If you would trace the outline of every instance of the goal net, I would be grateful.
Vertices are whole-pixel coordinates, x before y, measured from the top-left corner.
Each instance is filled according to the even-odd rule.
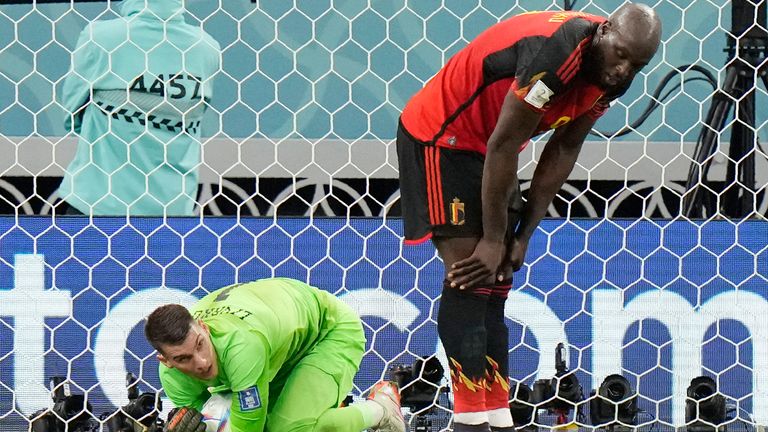
[[[96,418],[129,402],[125,374],[136,374],[141,392],[160,392],[155,354],[143,338],[142,320],[154,307],[171,302],[189,305],[209,291],[228,284],[273,276],[292,277],[337,294],[363,317],[369,345],[352,393],[359,398],[377,381],[434,354],[447,367],[437,335],[436,316],[444,268],[431,245],[403,246],[394,138],[400,110],[410,97],[455,53],[487,27],[507,17],[531,10],[560,10],[569,2],[575,10],[607,16],[621,3],[609,0],[544,1],[524,0],[339,0],[185,1],[184,20],[208,33],[219,44],[221,63],[209,81],[214,93],[200,123],[199,187],[192,216],[101,217],[69,216],[58,189],[78,147],[78,137],[64,126],[69,114],[62,99],[80,31],[91,22],[119,18],[124,1],[42,2],[15,0],[0,4],[0,194],[0,430],[25,430],[29,415],[54,406],[49,380],[61,376],[72,394],[85,395],[85,410]],[[707,431],[720,424],[747,431],[768,423],[768,185],[766,59],[764,0],[647,0],[662,18],[664,30],[660,51],[587,139],[576,167],[531,241],[525,265],[516,275],[506,311],[510,332],[510,369],[514,411],[523,424],[549,426],[564,422],[588,428],[618,420],[629,404],[602,406],[593,402],[624,388],[607,378],[619,374],[629,389],[617,401],[637,403],[636,422],[644,430],[678,428]],[[428,407],[413,407],[412,423],[431,419],[433,430],[448,430],[452,395],[439,390]],[[534,141],[519,158],[524,196],[548,135]],[[582,394],[565,410],[557,410],[563,374],[577,379]],[[177,70],[142,84],[174,95]],[[140,170],[140,161],[129,158],[124,168]],[[105,181],[106,194],[125,185]],[[556,356],[561,353],[567,372],[557,368]],[[446,377],[425,388],[446,386]]]

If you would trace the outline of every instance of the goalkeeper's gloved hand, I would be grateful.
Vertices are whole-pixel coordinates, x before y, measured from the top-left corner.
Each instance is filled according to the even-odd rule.
[[[201,413],[192,407],[183,407],[172,411],[171,412],[165,426],[164,432],[206,432],[206,424],[202,422],[203,417]]]

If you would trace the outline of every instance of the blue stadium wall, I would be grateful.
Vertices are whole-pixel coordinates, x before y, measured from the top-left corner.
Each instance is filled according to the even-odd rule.
[[[402,247],[400,220],[287,218],[283,219],[157,219],[88,219],[0,218],[0,350],[0,424],[17,418],[12,405],[27,414],[49,403],[45,382],[52,375],[70,375],[76,392],[86,391],[97,414],[126,402],[125,372],[139,373],[146,384],[158,387],[157,362],[142,335],[141,319],[156,306],[169,302],[189,304],[210,290],[232,283],[274,276],[294,277],[339,295],[362,315],[372,350],[365,358],[355,385],[363,391],[384,375],[392,365],[412,363],[413,354],[427,356],[439,350],[434,318],[443,269],[431,246]],[[767,224],[763,222],[709,222],[545,220],[531,242],[526,268],[516,274],[516,283],[506,310],[510,331],[512,378],[528,383],[554,375],[554,347],[561,341],[569,345],[568,365],[577,371],[586,395],[608,374],[623,373],[642,394],[641,407],[660,420],[676,424],[683,423],[684,393],[691,378],[703,374],[719,377],[720,389],[744,411],[754,412],[756,421],[764,422],[768,413],[768,282]]]

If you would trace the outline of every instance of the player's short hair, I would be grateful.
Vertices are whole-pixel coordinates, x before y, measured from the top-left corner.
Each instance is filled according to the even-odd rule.
[[[148,316],[144,330],[146,338],[149,342],[158,352],[162,353],[161,345],[180,345],[186,339],[194,319],[190,313],[184,306],[177,304],[169,304],[157,308]]]

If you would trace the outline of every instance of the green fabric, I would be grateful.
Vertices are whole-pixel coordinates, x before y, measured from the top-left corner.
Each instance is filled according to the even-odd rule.
[[[230,389],[234,393],[231,414],[232,432],[311,430],[325,412],[338,406],[352,388],[354,378],[365,350],[365,337],[359,317],[345,304],[330,294],[294,280],[275,278],[221,288],[202,298],[191,310],[193,316],[205,322],[209,327],[219,366],[219,374],[214,381],[205,382],[187,376],[176,370],[160,365],[160,376],[165,392],[177,406],[193,406],[199,409],[210,396],[208,386]],[[261,407],[243,412],[237,392],[245,391],[257,386]],[[355,425],[358,412],[341,415]]]
[[[349,385],[340,385],[336,377],[324,372],[332,365],[340,366],[349,371],[334,353],[327,350],[328,346],[322,349],[315,358],[308,362],[301,362],[290,376],[268,415],[267,430],[271,432],[288,431],[294,432],[303,431],[362,432],[366,427],[363,416],[359,409],[347,408],[336,408],[340,402],[339,390],[345,390],[343,396],[352,388],[351,378],[354,374],[349,375]],[[310,364],[322,361],[330,362],[322,370]]]
[[[365,423],[363,414],[354,405],[346,408],[334,409],[326,411],[321,417],[315,426],[312,432],[359,432],[372,426]]]
[[[212,76],[220,67],[220,45],[199,27],[184,23],[181,0],[124,0],[121,10],[123,18],[90,22],[82,31],[72,55],[72,67],[63,85],[60,102],[67,113],[64,126],[78,137],[76,154],[67,169],[58,194],[68,203],[85,214],[104,215],[192,215],[198,187],[198,168],[201,153],[199,124],[212,94]]]
[[[363,424],[365,428],[370,428],[378,425],[386,414],[384,407],[376,402],[369,400],[364,400],[366,401],[357,402],[349,406],[360,412],[363,420]]]

